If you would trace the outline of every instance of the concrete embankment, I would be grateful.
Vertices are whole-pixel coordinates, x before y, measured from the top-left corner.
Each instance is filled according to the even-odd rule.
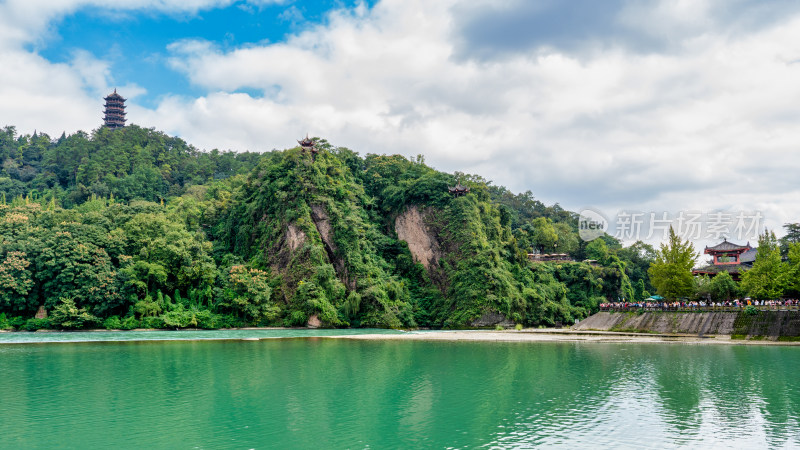
[[[729,335],[746,338],[765,338],[775,340],[782,338],[791,340],[800,337],[800,311],[758,311],[752,314],[744,311],[706,312],[676,312],[658,311],[600,312],[571,327],[576,330],[623,331],[632,332],[713,335]]]

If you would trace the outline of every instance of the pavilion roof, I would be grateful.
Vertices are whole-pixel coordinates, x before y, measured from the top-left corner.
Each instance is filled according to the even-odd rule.
[[[753,263],[755,260],[757,252],[757,248],[751,248],[746,251],[740,255],[739,260],[742,263]]]
[[[305,147],[309,147],[314,145],[315,143],[313,139],[309,138],[308,133],[305,138],[297,141],[301,146]]]
[[[721,243],[711,247],[705,246],[705,253],[714,252],[737,251],[745,251],[751,249],[749,242],[744,246],[728,242],[726,238]]]

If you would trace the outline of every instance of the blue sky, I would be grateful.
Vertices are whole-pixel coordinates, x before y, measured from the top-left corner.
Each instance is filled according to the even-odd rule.
[[[540,200],[576,211],[588,206],[613,218],[620,210],[676,215],[683,211],[760,211],[771,229],[800,219],[800,186],[795,182],[800,164],[800,82],[800,4],[794,0],[376,0],[372,1],[212,0],[0,0],[0,126],[13,125],[22,133],[45,132],[53,136],[100,127],[102,97],[115,88],[128,99],[128,121],[181,137],[201,149],[265,151],[288,148],[307,132],[362,153],[423,154],[429,164],[441,170],[479,174],[516,192],[530,190]]]
[[[29,47],[51,62],[62,63],[70,61],[75,51],[87,51],[95,57],[109,62],[110,82],[117,85],[136,84],[146,89],[146,93],[137,99],[140,104],[150,107],[156,106],[159,98],[168,94],[194,96],[201,95],[204,91],[187,83],[185,77],[171,68],[167,61],[169,44],[186,39],[205,40],[225,50],[257,44],[282,42],[288,35],[326,22],[326,14],[333,9],[352,8],[356,3],[351,0],[320,0],[250,5],[242,3],[190,12],[136,11],[117,11],[84,6],[52,23],[53,30],[43,41]],[[365,1],[364,5],[368,7],[375,2]]]

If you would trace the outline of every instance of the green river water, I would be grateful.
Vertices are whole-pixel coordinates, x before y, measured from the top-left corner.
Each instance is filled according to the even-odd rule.
[[[350,331],[253,330],[249,331],[112,333],[0,333],[0,448],[505,448],[555,447],[574,448],[731,448],[800,447],[800,347],[647,344],[367,341],[328,339],[323,335],[354,333]]]

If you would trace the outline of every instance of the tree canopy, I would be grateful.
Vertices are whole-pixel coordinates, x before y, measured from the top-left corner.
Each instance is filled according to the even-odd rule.
[[[668,242],[661,244],[659,249],[656,253],[655,258],[648,271],[652,284],[660,295],[671,299],[691,296],[693,292],[693,284],[692,269],[697,255],[691,242],[681,240],[672,227],[670,227]]]

